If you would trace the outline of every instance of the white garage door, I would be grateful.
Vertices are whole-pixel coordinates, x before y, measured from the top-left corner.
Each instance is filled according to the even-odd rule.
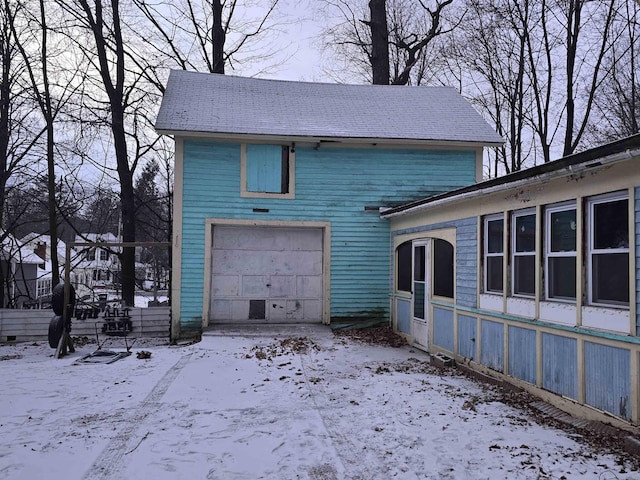
[[[322,322],[323,281],[323,230],[318,228],[214,226],[213,232],[210,323],[242,322],[271,323],[298,322]]]

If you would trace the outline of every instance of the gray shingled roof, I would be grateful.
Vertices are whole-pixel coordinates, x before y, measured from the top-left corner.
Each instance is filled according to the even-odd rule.
[[[503,143],[502,139],[455,89],[448,87],[420,87],[334,84],[283,81],[248,78],[173,70],[170,75],[155,127],[159,132],[171,134],[190,133],[241,134],[273,136],[287,136],[318,139],[393,139],[476,142],[483,144]]]

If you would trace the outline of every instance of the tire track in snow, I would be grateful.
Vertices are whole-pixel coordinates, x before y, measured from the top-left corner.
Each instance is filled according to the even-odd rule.
[[[146,417],[158,410],[157,404],[184,367],[190,360],[191,354],[183,357],[170,368],[158,382],[147,396],[133,412],[127,416],[125,428],[119,432],[118,436],[110,441],[83,477],[83,480],[93,480],[121,478],[118,474],[121,470],[124,456],[134,450],[141,441],[134,443],[134,435]]]
[[[340,419],[335,415],[331,415],[332,410],[327,407],[327,395],[321,382],[312,382],[309,378],[309,370],[311,370],[307,363],[306,355],[299,355],[307,389],[315,409],[332,441],[335,442],[333,446],[337,456],[340,461],[345,477],[354,480],[368,480],[376,477],[362,460],[362,452],[358,451],[355,446],[342,431],[340,424]]]

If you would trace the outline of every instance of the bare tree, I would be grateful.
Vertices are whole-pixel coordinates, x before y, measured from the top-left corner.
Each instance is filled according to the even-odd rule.
[[[263,61],[276,53],[274,45],[266,41],[275,26],[273,19],[279,0],[270,0],[263,2],[252,0],[180,0],[176,2],[169,2],[162,0],[133,0],[135,5],[145,18],[150,28],[144,38],[148,49],[160,62],[151,69],[161,66],[224,74],[228,68],[234,70],[239,64],[258,60]],[[162,90],[162,78],[155,73],[160,80],[156,85]]]
[[[75,2],[60,0],[60,4],[67,14],[74,21],[72,28],[89,34],[88,38],[81,34],[76,46],[93,66],[98,76],[99,82],[94,83],[94,87],[99,90],[87,92],[88,98],[92,96],[98,97],[101,90],[106,96],[102,112],[111,132],[117,173],[120,190],[120,205],[122,242],[135,242],[135,209],[133,176],[139,157],[135,155],[130,155],[128,142],[127,119],[128,112],[142,101],[136,94],[136,82],[140,81],[141,74],[129,65],[123,26],[119,0],[97,0],[91,3],[87,0],[79,0]],[[135,281],[135,253],[133,248],[124,248],[121,254],[121,276],[123,301],[129,305],[134,305]],[[87,76],[83,81],[91,83],[93,79]],[[90,38],[92,43],[88,45],[82,43]]]
[[[416,69],[421,73],[419,66],[426,56],[429,47],[438,36],[450,32],[455,24],[447,21],[447,27],[443,27],[443,12],[454,0],[435,0],[432,7],[423,0],[369,0],[367,11],[362,5],[346,0],[323,0],[324,8],[331,11],[341,19],[335,24],[327,27],[324,34],[329,40],[328,44],[334,51],[337,56],[350,60],[352,70],[375,84],[388,84],[403,85],[421,83],[422,75],[415,75]]]

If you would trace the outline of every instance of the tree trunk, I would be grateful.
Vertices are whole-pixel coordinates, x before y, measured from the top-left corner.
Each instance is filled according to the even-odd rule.
[[[220,0],[213,0],[212,4],[213,12],[212,41],[212,73],[224,74],[225,72],[224,56],[225,34],[222,22],[222,15],[223,7]]]
[[[389,36],[386,13],[386,0],[369,0],[369,6],[371,19],[368,24],[371,31],[371,57],[370,61],[372,69],[373,79],[373,84],[380,85],[389,85],[390,77],[389,54]]]

